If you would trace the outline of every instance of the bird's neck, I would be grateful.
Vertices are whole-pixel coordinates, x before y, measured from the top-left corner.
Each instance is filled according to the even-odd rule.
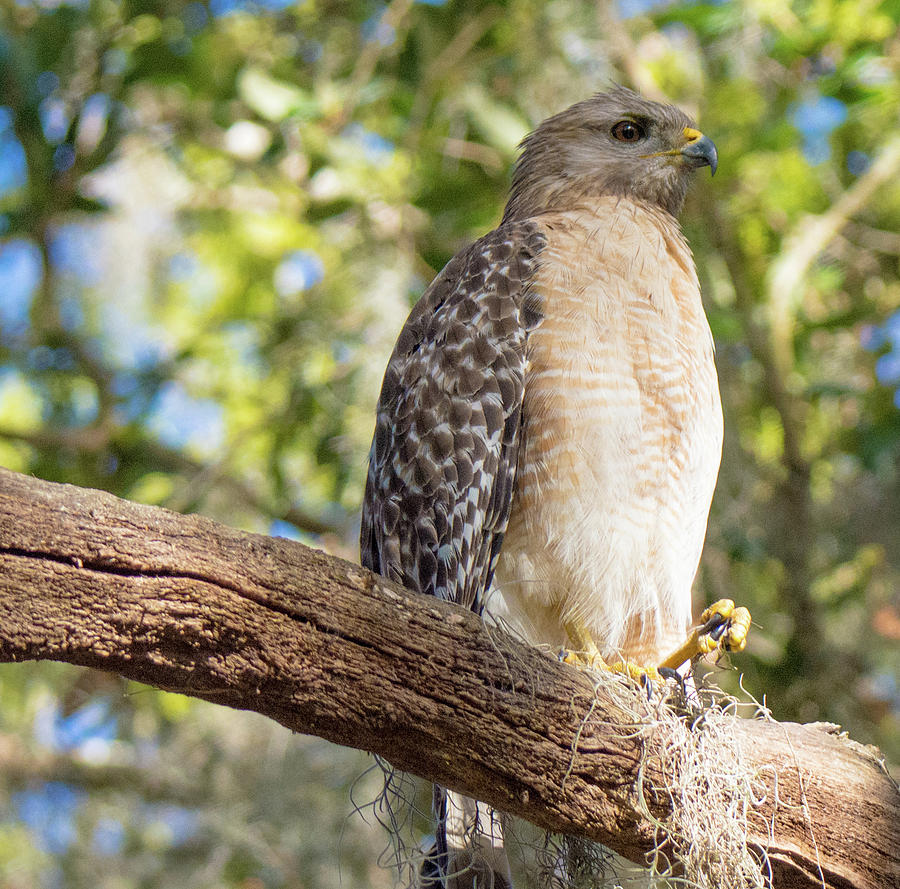
[[[676,218],[681,211],[687,191],[687,180],[677,175],[654,184],[646,181],[621,181],[611,174],[607,179],[598,175],[578,176],[550,165],[537,171],[532,164],[521,162],[514,175],[509,198],[503,216],[503,223],[527,219],[549,212],[570,210],[576,207],[595,205],[611,198],[621,198],[655,208]]]

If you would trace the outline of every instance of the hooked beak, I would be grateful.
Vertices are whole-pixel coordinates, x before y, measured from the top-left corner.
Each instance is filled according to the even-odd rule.
[[[680,154],[687,159],[691,166],[698,167],[709,165],[714,176],[717,168],[717,152],[714,144],[711,139],[694,129],[685,127],[683,134],[688,141],[686,145],[680,150]]]

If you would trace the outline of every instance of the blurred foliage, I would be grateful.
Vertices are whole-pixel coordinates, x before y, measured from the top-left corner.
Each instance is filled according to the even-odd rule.
[[[212,517],[252,530],[300,537],[351,557],[376,395],[384,365],[409,306],[455,250],[497,223],[517,142],[537,121],[615,80],[677,102],[695,115],[720,148],[719,175],[698,182],[682,218],[696,255],[717,347],[726,418],[725,454],[697,589],[698,604],[727,595],[750,606],[757,623],[748,653],[733,658],[746,686],[781,718],[835,721],[900,762],[900,217],[900,3],[846,0],[719,2],[381,2],[0,0],[0,465]],[[365,768],[365,756],[296,737],[263,720],[54,664],[0,669],[0,887],[389,887],[393,878],[376,863],[385,838],[351,817],[348,783]],[[355,798],[373,800],[378,782],[365,779]],[[734,689],[738,673],[722,670],[715,681]]]

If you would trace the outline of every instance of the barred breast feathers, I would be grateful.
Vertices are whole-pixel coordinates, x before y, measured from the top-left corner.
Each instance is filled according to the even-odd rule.
[[[495,577],[510,620],[535,644],[566,645],[564,622],[573,618],[583,621],[608,654],[636,655],[638,647],[663,650],[684,631],[691,617],[691,586],[698,562],[721,451],[721,414],[711,340],[690,252],[675,219],[660,208],[608,197],[587,208],[541,216],[548,241],[534,285],[544,298],[545,321],[529,340],[524,406],[525,427],[513,510]]]

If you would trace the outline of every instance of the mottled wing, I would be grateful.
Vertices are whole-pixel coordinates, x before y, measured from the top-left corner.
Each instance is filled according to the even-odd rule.
[[[527,333],[542,319],[539,297],[530,287],[546,237],[528,221],[503,225],[452,259],[413,309],[401,333],[385,373],[370,458],[361,529],[361,560],[367,567],[411,589],[481,610],[509,515],[520,435]]]

